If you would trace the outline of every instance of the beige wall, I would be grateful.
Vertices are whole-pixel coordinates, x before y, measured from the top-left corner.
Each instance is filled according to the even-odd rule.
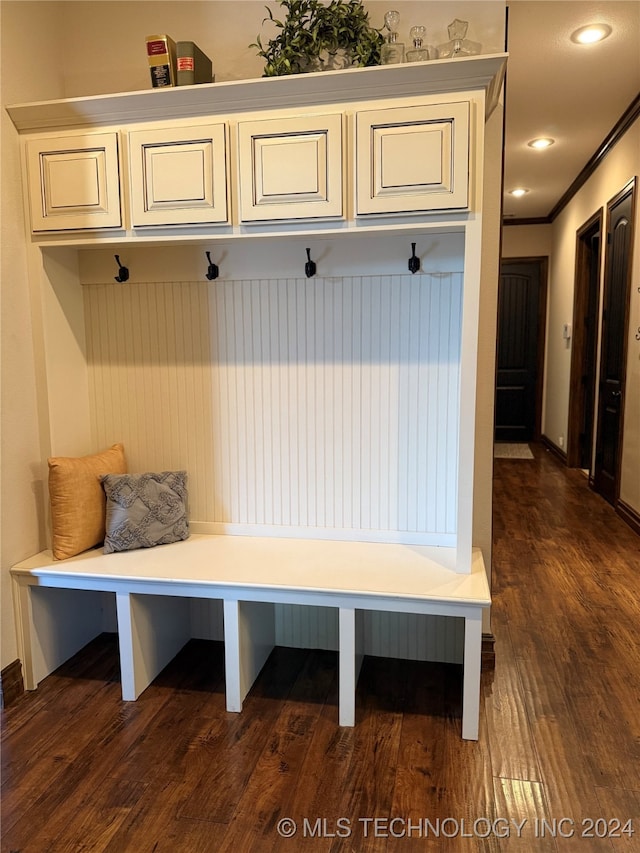
[[[265,13],[263,1],[245,0],[198,2],[104,2],[96,0],[26,2],[3,0],[2,9],[2,104],[150,88],[143,38],[155,32],[167,32],[177,39],[193,39],[212,57],[218,80],[258,77],[262,72],[262,62],[248,46],[260,31]],[[1,613],[2,631],[1,668],[17,657],[8,567],[46,546],[44,501],[46,465],[52,425],[47,422],[45,367],[40,357],[41,339],[46,327],[41,292],[29,297],[27,269],[37,276],[42,265],[41,251],[30,246],[24,236],[17,133],[3,109],[2,140],[2,358],[2,492]],[[500,107],[491,118],[485,151],[492,185],[487,188],[484,239],[487,250],[483,264],[478,402],[476,430],[480,450],[476,465],[476,491],[475,540],[489,556],[491,541],[491,485],[496,295],[497,284],[502,123]],[[410,25],[424,23],[433,44],[447,39],[446,27],[453,17],[467,17],[472,22],[468,37],[483,42],[486,51],[502,51],[504,42],[504,1],[465,2],[453,5],[449,2],[401,2],[396,5],[401,14],[400,36],[407,42]],[[366,2],[374,25],[381,26],[388,2]]]
[[[553,235],[551,223],[542,225],[505,226],[502,231],[502,258],[511,258],[548,257],[551,251]]]
[[[17,658],[9,566],[44,547],[44,498],[41,469],[40,427],[36,389],[39,384],[32,335],[32,317],[27,268],[32,261],[32,251],[25,238],[23,214],[18,136],[4,108],[2,112],[1,253],[1,446],[1,507],[0,579],[1,667],[5,666]],[[0,21],[2,44],[2,104],[60,97],[63,92],[58,46],[60,19],[57,3],[3,2],[0,7]]]
[[[97,0],[60,2],[65,31],[63,47],[65,96],[70,97],[150,88],[144,48],[145,36],[155,33],[169,33],[175,40],[192,39],[212,58],[217,81],[261,77],[264,63],[248,45],[260,34],[264,43],[277,31],[271,24],[262,24],[266,12],[263,0],[199,0],[112,2]],[[462,0],[454,5],[450,2],[423,2],[419,0],[401,0],[392,6],[401,13],[399,36],[405,43],[409,43],[409,28],[415,24],[427,25],[428,42],[438,43],[448,40],[447,26],[455,16],[470,21],[469,38],[483,42],[485,52],[501,52],[504,48],[504,0]],[[373,26],[382,27],[385,13],[389,8],[388,0],[364,0]],[[278,4],[271,1],[270,6],[277,13]]]

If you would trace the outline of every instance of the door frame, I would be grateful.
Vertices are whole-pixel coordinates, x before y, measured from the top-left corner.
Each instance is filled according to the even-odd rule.
[[[592,433],[591,439],[589,473],[591,478],[593,467],[593,459],[597,427],[598,379],[599,375],[598,346],[601,322],[600,311],[600,302],[602,294],[603,278],[604,211],[600,207],[576,232],[576,249],[574,294],[572,324],[572,342],[569,394],[567,448],[567,458],[566,463],[568,467],[581,467],[579,431],[577,427],[582,421],[585,398],[585,390],[582,383],[583,366],[587,350],[587,343],[584,322],[588,312],[589,280],[590,267],[587,263],[588,252],[584,239],[589,232],[597,230],[600,237],[597,256],[598,286],[595,319],[596,349],[592,375],[593,389]]]
[[[605,291],[609,274],[610,256],[608,240],[612,209],[629,193],[632,197],[630,219],[630,254],[627,272],[624,300],[624,313],[620,386],[622,392],[618,430],[618,448],[615,478],[615,491],[613,505],[617,509],[620,496],[620,487],[623,445],[628,353],[631,294],[633,275],[633,256],[635,244],[635,228],[637,203],[637,179],[635,175],[625,186],[608,201],[606,207],[605,238],[607,242],[604,254],[604,266],[602,284],[601,305],[605,306]],[[596,406],[596,426],[594,438],[594,447],[597,454],[599,434],[601,429],[600,404],[600,387],[602,382],[603,360],[602,354],[603,346],[603,325],[604,319],[601,312],[600,318],[598,379]],[[590,476],[590,483],[596,492],[600,493],[595,487],[595,463],[594,465],[593,480]]]
[[[534,441],[540,441],[542,434],[542,412],[544,381],[544,367],[546,346],[547,314],[548,272],[549,260],[548,256],[527,256],[525,257],[501,257],[500,262],[499,275],[502,275],[503,265],[531,263],[537,265],[539,270],[538,319],[538,327],[536,361],[535,413],[534,418]],[[496,333],[496,364],[494,380],[494,388],[497,383],[497,346],[498,342]],[[494,437],[495,435],[495,412],[494,414]],[[499,318],[499,305],[496,314]],[[500,293],[500,287],[498,287],[498,297]]]

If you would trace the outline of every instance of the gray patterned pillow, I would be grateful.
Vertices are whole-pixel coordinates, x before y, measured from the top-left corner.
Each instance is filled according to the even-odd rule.
[[[150,547],[188,539],[186,471],[134,474],[108,474],[100,477],[106,496],[106,534],[104,544],[104,553]]]

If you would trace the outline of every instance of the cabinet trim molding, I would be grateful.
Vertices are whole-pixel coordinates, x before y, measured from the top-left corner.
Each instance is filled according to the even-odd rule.
[[[380,99],[479,90],[486,91],[486,116],[490,115],[498,102],[506,67],[507,53],[387,66],[382,66],[205,84],[192,87],[176,87],[12,105],[6,109],[19,132],[132,123],[230,113],[329,104],[371,99]]]

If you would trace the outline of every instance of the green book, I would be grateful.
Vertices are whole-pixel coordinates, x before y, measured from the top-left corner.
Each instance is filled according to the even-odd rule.
[[[214,81],[212,63],[204,52],[192,41],[178,41],[176,46],[177,64],[177,86],[210,83]]]

